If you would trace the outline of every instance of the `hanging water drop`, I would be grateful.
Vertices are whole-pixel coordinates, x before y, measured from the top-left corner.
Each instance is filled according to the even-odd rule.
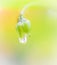
[[[20,38],[22,37],[19,37],[19,42],[23,44],[27,43],[27,36],[25,34],[24,37]]]

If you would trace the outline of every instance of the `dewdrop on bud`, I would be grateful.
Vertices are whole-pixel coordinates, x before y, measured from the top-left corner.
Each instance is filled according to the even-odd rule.
[[[27,43],[28,37],[30,32],[31,26],[30,21],[25,18],[21,17],[20,16],[20,20],[18,22],[16,27],[19,35],[19,42],[23,44]]]
[[[21,39],[19,36],[19,42],[23,44],[26,44],[27,42],[27,36],[25,34]]]

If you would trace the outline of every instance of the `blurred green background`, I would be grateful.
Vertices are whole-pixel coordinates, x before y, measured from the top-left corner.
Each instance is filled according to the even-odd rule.
[[[24,53],[31,57],[31,56],[35,58],[39,57],[43,58],[41,57],[47,56],[47,57],[53,54],[53,52],[55,55],[57,53],[56,50],[57,50],[56,46],[57,44],[56,45],[57,41],[57,15],[55,15],[57,12],[57,6],[56,8],[57,4],[57,1],[53,0],[52,1],[50,0],[0,0],[0,19],[2,35],[1,36],[3,41],[4,47],[3,47],[6,52],[13,53],[20,53],[24,54]],[[31,2],[40,2],[40,5],[34,6],[29,7],[25,12],[24,16],[30,20],[31,20],[31,27],[32,25],[31,30],[31,37],[28,38],[28,40],[27,44],[23,44],[25,45],[19,43],[18,38],[18,34],[16,30],[16,25],[18,17],[22,9],[26,4],[30,3]],[[50,13],[51,12],[53,13]],[[55,52],[56,52],[56,53],[54,53]]]

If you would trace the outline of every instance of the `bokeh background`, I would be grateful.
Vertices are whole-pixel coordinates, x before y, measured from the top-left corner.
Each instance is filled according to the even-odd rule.
[[[33,64],[36,65],[34,64],[39,65],[37,64],[41,65],[44,65],[46,62],[46,65],[50,65],[51,62],[51,65],[53,65],[54,62],[55,64],[56,65],[57,63],[56,64],[57,60],[56,62],[57,58],[57,1],[55,0],[0,0],[0,53],[3,52],[6,54],[11,55],[15,55],[16,53],[19,57],[21,54],[22,58],[24,56],[26,59],[26,56],[29,64],[27,64],[30,65],[30,64],[33,65]],[[16,26],[18,18],[19,15],[22,9],[26,4],[30,3],[31,2],[40,2],[40,4],[38,5],[29,7],[25,12],[24,16],[28,19],[31,20],[31,35],[28,39],[28,40],[27,44],[20,44],[18,40],[18,36],[19,37],[17,32],[16,30]],[[34,61],[38,60],[37,61],[37,62]]]

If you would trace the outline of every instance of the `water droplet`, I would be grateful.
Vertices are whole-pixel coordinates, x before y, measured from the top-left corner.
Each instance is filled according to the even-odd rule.
[[[19,36],[19,41],[22,45],[23,44],[27,43],[27,35],[25,34],[21,39]]]

